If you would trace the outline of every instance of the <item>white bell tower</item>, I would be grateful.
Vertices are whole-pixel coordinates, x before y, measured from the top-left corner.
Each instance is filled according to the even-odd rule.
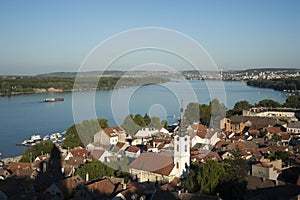
[[[184,124],[183,107],[183,105],[181,105],[181,112],[179,128],[178,132],[176,136],[174,136],[174,158],[175,172],[177,177],[184,177],[186,176],[190,166],[190,137],[188,133]]]

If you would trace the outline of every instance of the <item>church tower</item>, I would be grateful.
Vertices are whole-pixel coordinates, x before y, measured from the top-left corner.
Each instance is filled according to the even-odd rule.
[[[190,137],[187,130],[185,124],[184,126],[183,106],[182,104],[180,113],[181,112],[179,128],[178,132],[174,138],[174,158],[175,172],[177,177],[183,177],[187,175],[188,170],[190,166]]]

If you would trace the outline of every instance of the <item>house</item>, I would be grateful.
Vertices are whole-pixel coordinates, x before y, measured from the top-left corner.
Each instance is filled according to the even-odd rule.
[[[255,176],[269,179],[276,180],[277,180],[278,175],[281,173],[282,169],[282,160],[274,160],[276,161],[268,162],[270,161],[264,162],[262,162],[255,164],[252,165],[252,176]]]
[[[11,162],[7,168],[9,170],[12,172],[12,175],[20,176],[24,176],[31,177],[32,174],[34,170],[33,169],[33,165],[32,163],[16,162]]]
[[[203,144],[213,146],[220,140],[217,132],[211,131],[210,130],[205,133],[205,132],[198,133],[200,132],[194,133],[192,134],[191,139],[192,137],[191,144],[192,147],[196,145],[197,144]]]
[[[200,154],[192,156],[192,161],[196,162],[200,162],[203,163],[207,161],[208,160],[220,161],[223,159],[220,156],[217,152],[213,152],[208,150],[209,151],[204,151],[200,152]]]
[[[87,158],[89,153],[86,149],[81,147],[78,147],[74,149],[68,152],[68,153],[64,160],[70,160],[68,159],[73,158],[86,159]]]
[[[91,151],[91,156],[92,154],[93,158],[98,160],[102,162],[106,161],[105,160],[105,152],[107,151],[103,150],[95,149]]]
[[[154,127],[144,127],[135,134],[136,137],[151,137],[151,136],[160,132],[159,129],[158,129]]]
[[[148,152],[144,152],[132,162],[129,166],[129,172],[133,175],[141,182],[149,181],[154,182],[158,181],[169,182],[174,179],[176,175],[173,171],[175,165],[174,164],[173,158],[169,156],[165,156],[160,154]]]
[[[158,199],[165,199],[163,198],[152,198],[155,196],[153,196],[156,192],[156,191],[152,185],[145,183],[129,182],[131,183],[127,183],[126,188],[115,196],[115,197],[112,198],[112,200],[130,200],[135,199],[139,200]]]
[[[114,196],[123,189],[123,186],[120,184],[114,184],[109,178],[105,178],[105,179],[89,182],[85,184],[84,185],[84,186],[75,193],[74,198],[75,200],[78,199],[110,199],[107,197],[112,196]]]
[[[139,147],[135,146],[130,146],[126,148],[125,153],[126,156],[132,158],[137,158],[141,153],[141,151]]]
[[[106,128],[102,130],[101,130],[94,135],[94,142],[98,142],[104,145],[116,145],[120,138],[120,142],[125,142],[126,138],[126,133],[123,128],[119,127],[121,126],[116,126],[111,128]]]
[[[242,116],[234,115],[229,118],[225,118],[220,121],[220,129],[227,131],[231,131],[235,133],[242,133],[246,132],[250,130],[261,130],[266,127],[271,126],[273,126],[277,124],[277,120],[273,118],[268,117],[248,116]]]
[[[266,108],[260,107],[258,108],[251,108],[248,110],[243,110],[243,116],[251,116],[266,117],[270,117],[280,119],[285,119],[291,121],[298,121],[297,117],[296,116],[296,112],[300,111],[298,109],[290,108]]]
[[[292,135],[300,135],[300,121],[296,121],[298,122],[291,122],[287,127],[287,132]]]

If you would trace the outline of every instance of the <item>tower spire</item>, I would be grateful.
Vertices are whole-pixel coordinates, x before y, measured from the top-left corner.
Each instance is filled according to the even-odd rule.
[[[183,104],[183,100],[181,100],[180,114],[180,125],[181,129],[184,125],[183,122],[184,124],[184,113]]]

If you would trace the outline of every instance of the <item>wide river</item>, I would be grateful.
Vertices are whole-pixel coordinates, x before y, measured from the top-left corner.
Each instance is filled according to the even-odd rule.
[[[62,93],[47,93],[19,95],[8,97],[0,97],[0,153],[2,153],[2,158],[19,155],[27,148],[21,147],[15,145],[35,134],[39,134],[42,136],[56,132],[62,132],[75,122],[79,122],[85,119],[90,119],[95,117],[108,119],[111,126],[121,123],[124,118],[130,113],[135,114],[137,113],[155,115],[168,120],[169,124],[177,121],[170,116],[179,114],[180,101],[183,100],[185,106],[190,102],[208,103],[212,98],[217,98],[222,102],[226,104],[227,108],[232,108],[237,101],[243,100],[247,100],[251,103],[255,103],[263,99],[272,99],[281,103],[285,102],[287,97],[287,93],[275,91],[271,89],[267,89],[255,88],[247,86],[245,82],[200,81],[180,81],[178,82],[173,82],[135,87],[122,88],[113,90],[89,91],[75,92],[74,95],[70,92]],[[65,101],[52,103],[45,103],[43,100],[50,97],[63,97]]]

